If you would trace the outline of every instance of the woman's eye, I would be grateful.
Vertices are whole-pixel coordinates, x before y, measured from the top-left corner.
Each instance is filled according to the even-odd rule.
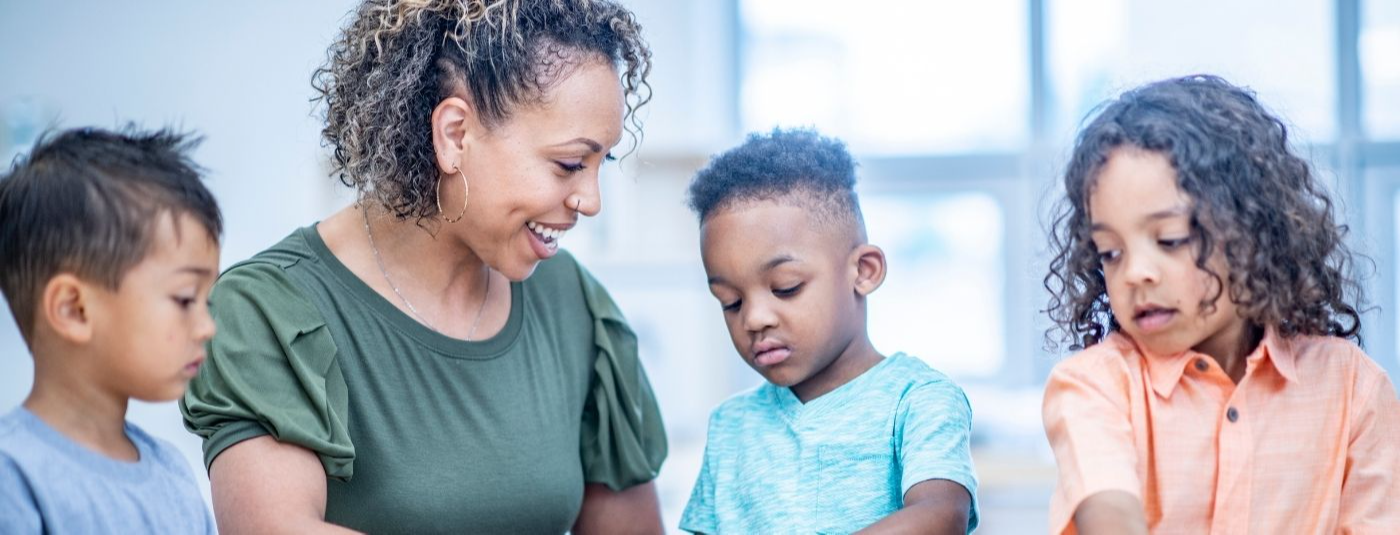
[[[779,297],[790,297],[796,294],[800,290],[803,285],[800,283],[789,287],[774,289],[773,294]]]
[[[1102,264],[1110,264],[1119,258],[1120,254],[1119,250],[1109,250],[1107,251],[1101,251],[1097,252],[1098,261]]]
[[[554,162],[564,171],[568,173],[575,173],[583,170],[588,167],[581,162],[576,163],[556,161]]]

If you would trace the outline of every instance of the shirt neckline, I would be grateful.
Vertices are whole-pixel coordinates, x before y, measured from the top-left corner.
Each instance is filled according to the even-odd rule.
[[[75,461],[84,468],[110,478],[135,483],[149,480],[154,468],[154,452],[150,444],[130,422],[123,422],[125,436],[138,450],[138,460],[133,462],[114,459],[80,444],[57,430],[25,407],[20,406],[12,413],[22,427],[43,443],[63,456]]]
[[[300,229],[300,235],[319,262],[325,265],[335,279],[371,311],[388,322],[397,330],[446,357],[483,360],[499,357],[514,345],[519,337],[525,318],[523,292],[523,282],[511,281],[511,308],[505,326],[492,337],[482,340],[463,340],[445,335],[426,326],[410,317],[370,287],[338,259],[324,242],[317,229],[318,223]]]
[[[821,396],[813,399],[803,404],[789,387],[779,387],[770,383],[766,386],[773,388],[780,411],[793,420],[812,414],[824,412],[830,407],[841,405],[844,401],[862,391],[862,385],[873,381],[875,377],[882,375],[884,370],[892,366],[895,361],[904,359],[905,355],[901,351],[885,358],[846,383]]]

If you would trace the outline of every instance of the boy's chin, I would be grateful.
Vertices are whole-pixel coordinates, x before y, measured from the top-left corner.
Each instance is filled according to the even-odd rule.
[[[183,397],[188,385],[188,381],[183,381],[176,386],[174,385],[161,388],[152,388],[137,392],[133,392],[129,393],[129,397],[142,402],[151,403],[164,403],[178,400]]]
[[[810,374],[805,373],[801,370],[794,367],[785,366],[763,368],[755,367],[755,369],[767,382],[779,387],[790,388],[801,383],[809,378]]]

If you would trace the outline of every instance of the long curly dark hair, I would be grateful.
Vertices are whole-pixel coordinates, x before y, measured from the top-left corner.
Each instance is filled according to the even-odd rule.
[[[1281,336],[1331,335],[1360,340],[1359,305],[1365,297],[1351,272],[1356,257],[1343,242],[1348,229],[1334,220],[1334,204],[1307,162],[1290,151],[1287,127],[1260,104],[1252,91],[1234,86],[1217,76],[1200,75],[1157,81],[1129,91],[1101,106],[1099,114],[1080,132],[1063,179],[1065,195],[1057,205],[1049,238],[1054,255],[1043,283],[1051,295],[1046,312],[1056,325],[1046,333],[1047,347],[1053,350],[1066,341],[1074,351],[1097,343],[1120,328],[1110,309],[1103,269],[1090,235],[1089,199],[1097,174],[1114,150],[1124,146],[1164,154],[1176,171],[1178,187],[1192,199],[1191,227],[1196,246],[1196,266],[1212,276],[1213,285],[1202,305],[1207,310],[1226,292],[1243,317],[1256,327],[1274,327]],[[1223,254],[1227,271],[1222,278],[1205,267],[1213,254]]]
[[[328,50],[327,63],[314,72],[312,83],[325,107],[324,143],[332,148],[336,176],[366,199],[379,203],[400,219],[415,218],[420,222],[437,213],[435,187],[438,178],[431,135],[431,112],[442,101],[464,87],[484,126],[500,125],[520,106],[538,103],[547,89],[583,61],[598,57],[619,67],[627,105],[625,127],[639,142],[642,128],[635,111],[650,100],[651,53],[633,13],[612,0],[366,0]]]

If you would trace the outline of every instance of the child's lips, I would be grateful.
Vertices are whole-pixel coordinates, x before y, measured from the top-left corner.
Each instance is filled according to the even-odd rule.
[[[1172,309],[1158,308],[1153,308],[1140,311],[1136,313],[1133,321],[1143,333],[1151,333],[1162,329],[1176,316],[1176,311]]]
[[[199,369],[204,361],[203,357],[189,363],[184,367],[182,371],[187,375],[191,377],[197,374]]]
[[[791,354],[791,349],[784,347],[778,347],[756,353],[754,359],[755,364],[766,367],[773,366],[781,363],[788,359]]]

